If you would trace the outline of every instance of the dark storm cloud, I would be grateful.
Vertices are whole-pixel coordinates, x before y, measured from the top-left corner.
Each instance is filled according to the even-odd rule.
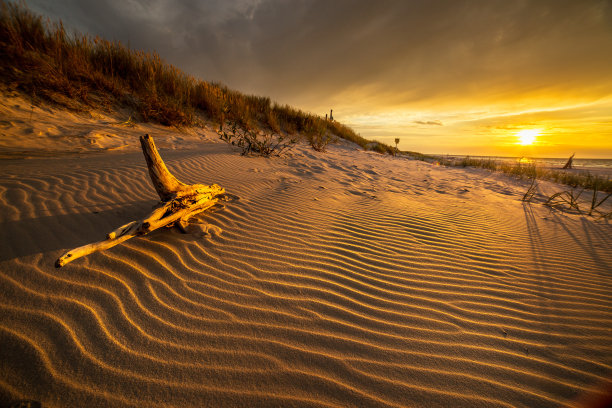
[[[52,2],[41,0],[32,0],[27,3],[35,10],[54,18],[61,18],[67,26],[92,35],[99,35],[110,40],[118,40],[134,48],[157,52],[166,60],[204,79],[223,80],[232,79],[235,73],[224,66],[229,62],[239,62],[241,57],[239,49],[247,45],[242,39],[238,28],[232,29],[230,20],[248,19],[256,2],[246,1],[239,2],[211,1],[205,2],[189,0],[185,1],[109,0],[90,1],[74,0],[59,0]]]
[[[609,94],[612,88],[609,70],[612,59],[612,2],[604,0],[528,0],[518,1],[496,0],[381,1],[361,0],[259,0],[226,1],[64,0],[27,0],[29,6],[52,17],[61,17],[67,26],[127,43],[138,49],[156,50],[166,60],[203,79],[222,82],[243,91],[271,96],[275,99],[308,107],[324,105],[335,97],[350,96],[349,104],[390,107],[416,103],[504,99],[547,92]]]

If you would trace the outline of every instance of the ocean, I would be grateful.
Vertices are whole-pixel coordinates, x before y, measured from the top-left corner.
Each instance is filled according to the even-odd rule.
[[[520,160],[523,163],[534,163],[537,165],[545,167],[555,167],[562,168],[566,163],[568,159],[567,157],[563,158],[540,158],[518,157],[487,156],[461,155],[440,155],[443,157],[459,159],[467,157],[478,159],[488,159],[500,162],[509,162],[514,163]],[[575,158],[573,161],[572,166],[577,169],[582,168],[601,168],[612,169],[612,159],[591,159]]]
[[[443,155],[439,156],[452,159],[462,159],[466,157],[477,159],[492,160],[498,162],[504,162],[515,163],[519,161],[522,163],[534,163],[538,166],[555,169],[561,169],[567,162],[568,158],[539,158],[517,157],[487,156]],[[572,163],[573,171],[587,171],[592,174],[596,174],[604,176],[612,177],[612,159],[593,159],[575,158]]]

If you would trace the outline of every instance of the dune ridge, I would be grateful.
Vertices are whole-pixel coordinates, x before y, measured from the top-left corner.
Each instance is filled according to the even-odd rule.
[[[276,159],[244,158],[209,137],[194,150],[160,150],[170,170],[185,183],[216,183],[240,197],[221,210],[198,217],[204,224],[189,226],[190,234],[164,229],[54,270],[53,261],[63,250],[102,238],[106,232],[149,211],[157,200],[140,153],[131,151],[59,158],[0,161],[1,248],[0,253],[0,402],[34,398],[47,407],[76,406],[378,406],[553,407],[564,405],[612,375],[612,249],[610,224],[519,202],[527,183],[475,169],[448,169],[421,162],[383,157],[342,142],[323,155],[298,145],[292,155]]]

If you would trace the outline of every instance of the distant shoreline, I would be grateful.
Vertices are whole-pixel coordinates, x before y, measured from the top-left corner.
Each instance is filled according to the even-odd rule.
[[[584,166],[576,165],[571,169],[563,169],[558,167],[542,166],[541,167],[547,170],[554,170],[560,172],[571,173],[569,174],[582,173],[587,172],[593,176],[608,177],[612,178],[612,167],[604,167]]]
[[[537,162],[546,162],[563,163],[567,162],[569,156],[567,157],[541,157],[519,156],[499,156],[477,155],[440,154],[431,154],[431,156],[435,156],[461,159],[462,158],[468,157],[476,159],[487,159],[503,161],[515,161],[523,158]],[[574,165],[580,165],[584,162],[606,162],[606,165],[612,167],[612,158],[592,158],[578,157],[573,160]]]
[[[562,169],[568,158],[540,158],[522,157],[486,156],[458,155],[436,155],[441,158],[460,160],[465,158],[469,158],[477,160],[489,160],[501,163],[506,163],[513,164],[517,162],[521,159],[525,160],[524,164],[534,164],[538,167],[544,169],[575,174],[587,172],[593,175],[604,177],[612,177],[612,159],[596,159],[578,158],[573,160],[573,169]]]

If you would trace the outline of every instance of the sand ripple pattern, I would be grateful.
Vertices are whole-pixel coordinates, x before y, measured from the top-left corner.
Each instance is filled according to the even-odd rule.
[[[162,151],[171,170],[184,182],[218,183],[241,198],[219,211],[201,216],[188,235],[172,230],[159,231],[54,270],[53,262],[62,250],[99,239],[116,226],[144,215],[157,200],[140,154],[114,154],[102,157],[9,161],[0,164],[0,404],[24,398],[41,401],[44,407],[89,406],[106,407],[299,406],[558,407],[610,376],[612,369],[612,251],[610,226],[525,206],[507,193],[517,186],[474,177],[460,169],[439,169],[426,164],[396,160],[342,149],[327,155],[298,150],[294,157],[274,160],[240,157],[223,145],[211,144],[196,152]]]

